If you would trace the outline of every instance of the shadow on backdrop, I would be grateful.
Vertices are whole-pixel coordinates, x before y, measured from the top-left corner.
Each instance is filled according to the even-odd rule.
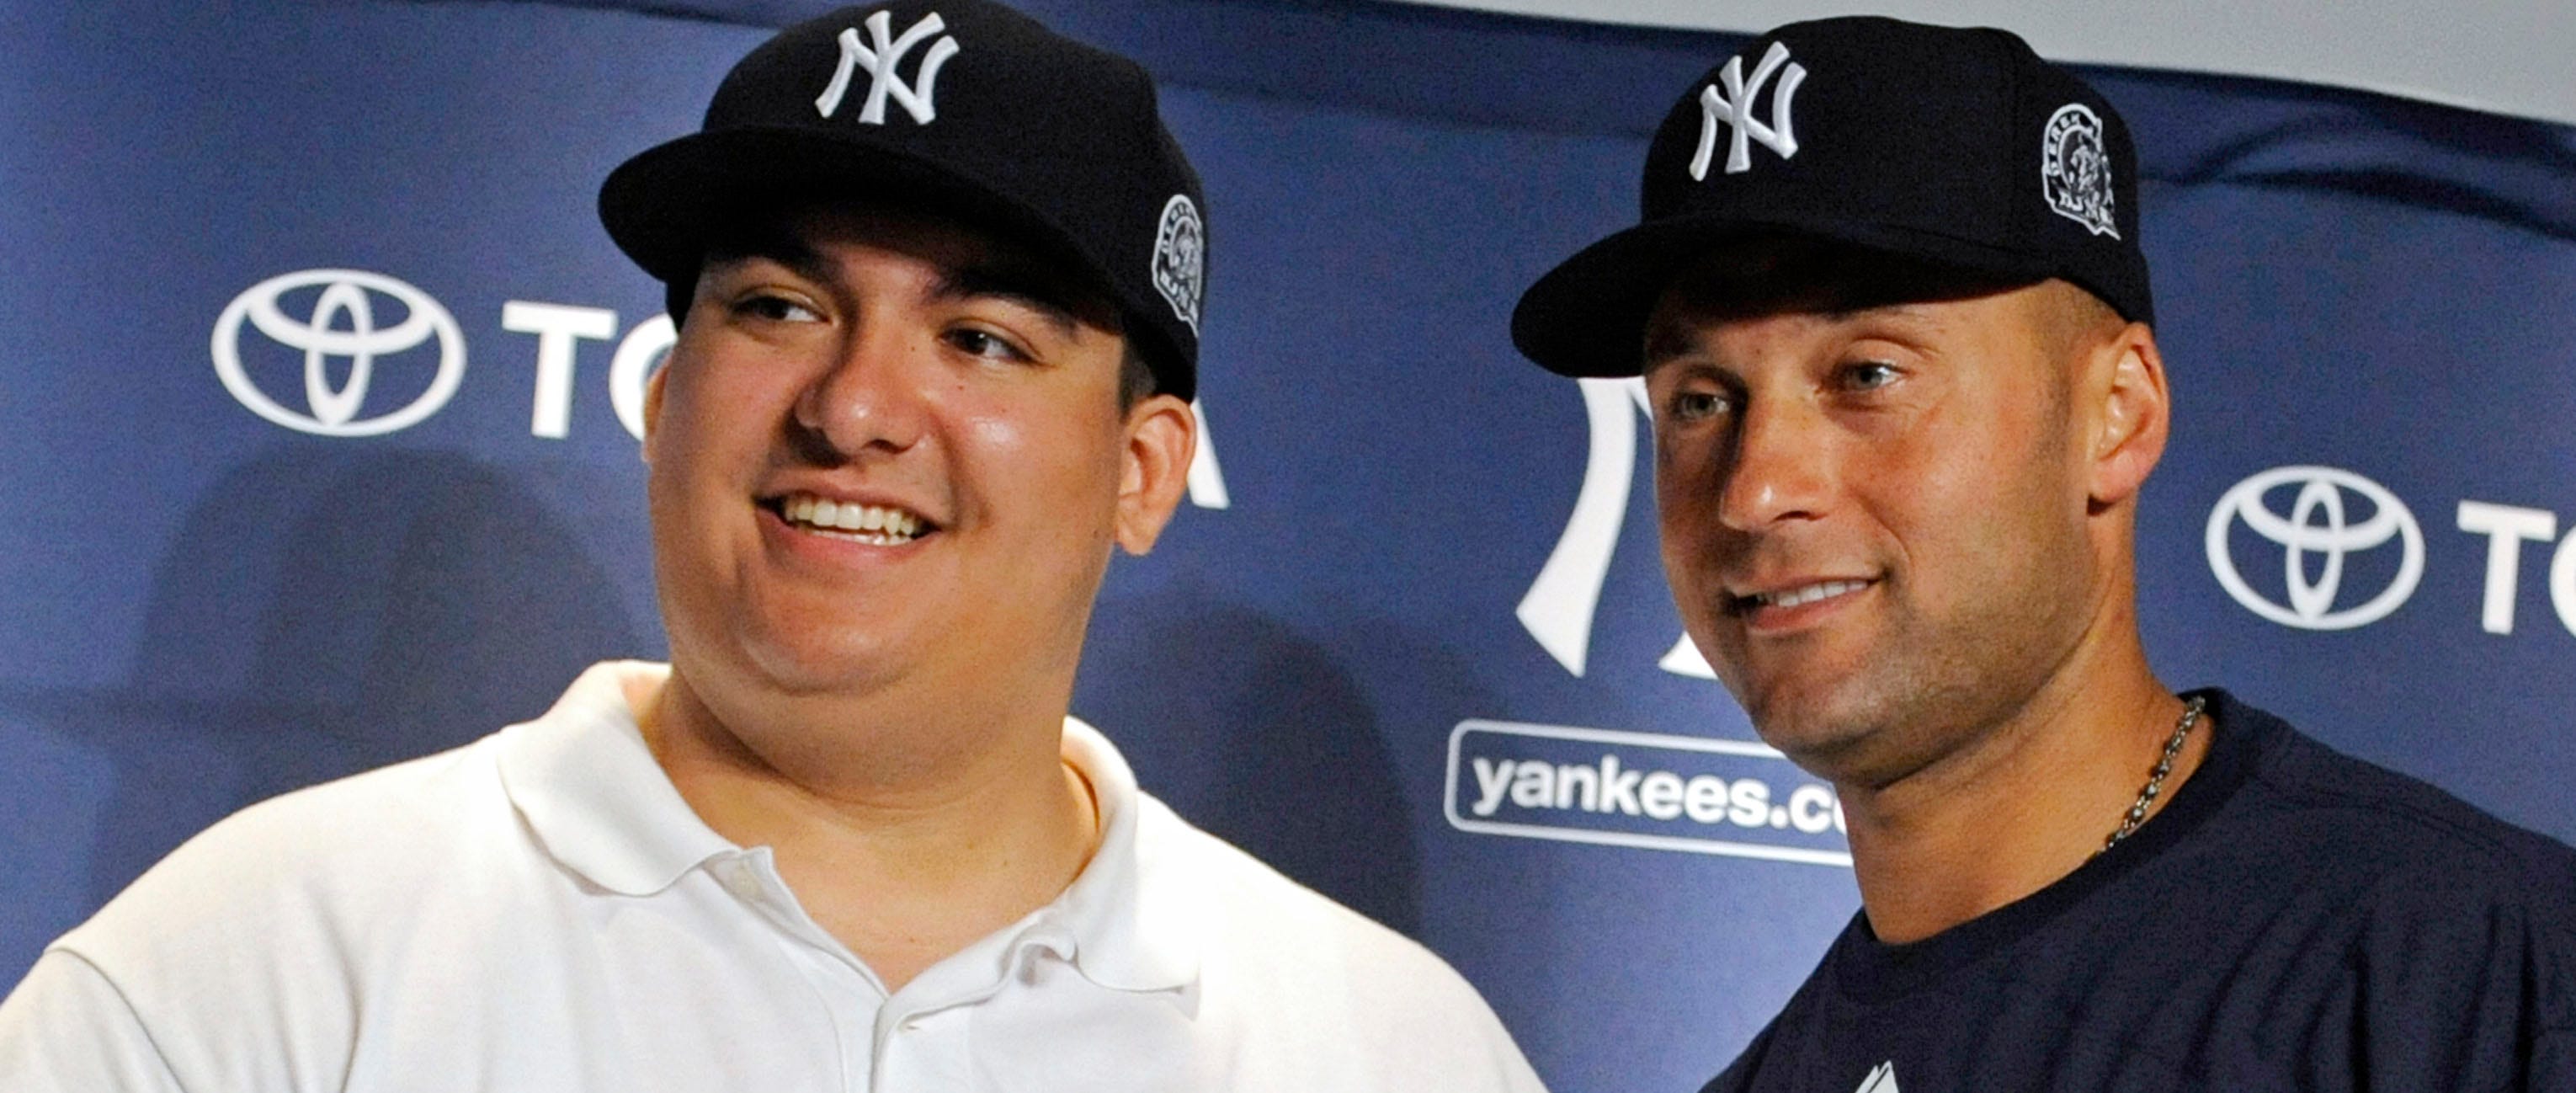
[[[1381,664],[1410,674],[1410,685],[1467,702],[1474,694],[1463,673],[1447,673],[1435,658],[1350,645],[1327,648],[1265,614],[1225,601],[1222,593],[1195,581],[1155,593],[1104,600],[1094,617],[1073,711],[1098,725],[1127,754],[1144,787],[1198,826],[1236,845],[1297,880],[1397,931],[1418,936],[1420,857],[1405,789],[1368,692],[1346,664]]]
[[[115,773],[90,874],[89,907],[103,902],[180,842],[227,813],[282,792],[456,746],[542,712],[583,667],[605,657],[658,653],[658,632],[626,616],[613,578],[556,516],[512,479],[451,452],[377,452],[359,457],[288,448],[227,475],[188,518],[160,567],[131,683],[122,689],[1,695],[113,763]],[[615,495],[614,486],[573,496]]]

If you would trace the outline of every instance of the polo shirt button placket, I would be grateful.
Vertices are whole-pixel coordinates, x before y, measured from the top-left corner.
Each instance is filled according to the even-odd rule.
[[[722,880],[727,889],[739,899],[748,904],[760,906],[767,902],[767,892],[756,868],[747,857],[737,857],[725,863],[720,870]]]
[[[967,1066],[962,1041],[967,1006],[911,1014],[892,1024],[880,1048],[881,1056],[879,1093],[910,1093],[915,1090],[948,1092],[974,1089],[971,1068]]]

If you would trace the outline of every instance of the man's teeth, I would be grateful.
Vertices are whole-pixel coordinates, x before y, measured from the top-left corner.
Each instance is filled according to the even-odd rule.
[[[1857,591],[1868,586],[1866,581],[1831,581],[1772,593],[1760,594],[1750,597],[1757,604],[1776,607],[1794,607]]]
[[[921,533],[923,522],[920,517],[898,508],[837,501],[806,494],[794,494],[782,503],[782,515],[790,523],[829,533],[857,533],[844,536],[882,545],[892,545],[911,541]]]

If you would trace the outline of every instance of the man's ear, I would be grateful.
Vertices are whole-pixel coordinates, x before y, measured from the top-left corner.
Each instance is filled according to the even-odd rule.
[[[649,465],[652,459],[652,442],[658,431],[658,420],[663,400],[664,386],[669,370],[669,363],[667,355],[663,364],[652,371],[645,382],[642,418],[644,428],[641,448],[642,460]]]
[[[2091,508],[2097,512],[2126,502],[2134,496],[2159,461],[2169,435],[2170,407],[2166,373],[2152,330],[2143,323],[2128,323],[2109,341],[2095,344],[2090,370],[2098,379],[2085,385],[2085,396],[2097,400],[2091,416],[2096,424],[2089,445],[2088,491]]]
[[[1170,394],[1158,394],[1139,401],[1127,414],[1121,476],[1113,534],[1119,546],[1134,556],[1149,553],[1186,491],[1188,471],[1195,455],[1198,421],[1191,405]]]

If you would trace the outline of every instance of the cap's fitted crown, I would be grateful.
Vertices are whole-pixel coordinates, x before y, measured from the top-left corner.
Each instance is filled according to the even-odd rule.
[[[1931,27],[1874,16],[1792,23],[1762,36],[1689,87],[1656,132],[1646,159],[1639,224],[1595,243],[1549,272],[1524,294],[1513,316],[1512,335],[1521,352],[1552,371],[1579,376],[1637,375],[1642,327],[1656,297],[1683,265],[1717,245],[1752,234],[1781,233],[1829,239],[2006,277],[2064,278],[2090,291],[2129,319],[2152,322],[2152,298],[2138,231],[2135,154],[2126,125],[2110,104],[2075,76],[2037,57],[2022,39],[2001,30]]]
[[[693,284],[712,234],[747,216],[778,215],[800,205],[887,201],[957,218],[1066,265],[1114,302],[1165,392],[1194,395],[1206,267],[1207,230],[1200,181],[1160,119],[1153,82],[1135,63],[1054,33],[1015,11],[983,0],[896,0],[841,11],[785,29],[732,68],[706,112],[702,131],[642,152],[613,171],[600,192],[601,217],[614,241],[643,268],[675,288]]]

